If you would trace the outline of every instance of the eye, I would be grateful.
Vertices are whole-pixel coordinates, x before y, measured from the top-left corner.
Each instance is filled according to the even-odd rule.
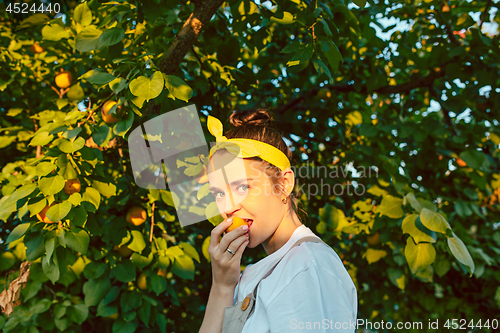
[[[249,186],[245,184],[240,184],[242,185],[237,186],[237,189],[243,188],[243,192],[247,191],[249,188]],[[212,192],[212,194],[216,199],[220,199],[222,197],[218,197],[219,194],[223,194],[225,193],[218,191],[220,192]]]
[[[244,188],[244,191],[247,191],[249,188],[249,186],[245,184],[241,184],[243,185],[240,185],[236,188],[240,189],[238,188]]]

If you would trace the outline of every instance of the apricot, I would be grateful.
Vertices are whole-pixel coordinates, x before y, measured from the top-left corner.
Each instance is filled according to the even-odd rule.
[[[120,117],[121,117],[121,112],[120,114],[121,106],[117,106],[117,112],[114,114],[109,114],[109,112],[113,106],[118,103],[115,101],[106,101],[102,107],[101,110],[102,119],[107,123],[108,123],[112,124],[117,122],[121,119],[114,117],[114,115]]]
[[[243,225],[248,225],[242,218],[238,217],[233,217],[233,222],[226,230],[226,232],[229,232]]]
[[[145,210],[141,207],[137,206],[132,206],[128,211],[126,215],[126,221],[136,226],[138,226],[142,224],[146,221],[147,217],[147,214]]]
[[[64,189],[63,189],[66,194],[71,195],[74,193],[79,193],[81,189],[81,184],[78,178],[74,178],[76,179],[65,180],[65,184]]]
[[[72,76],[71,73],[67,72],[62,72],[56,76],[55,81],[56,85],[60,88],[64,89],[70,87],[71,85],[72,80]]]
[[[48,205],[43,208],[42,211],[37,214],[36,215],[39,220],[45,223],[54,223],[56,222],[52,222],[46,215],[46,211],[47,213],[48,209],[54,205],[55,205],[55,202],[53,202],[50,206]]]

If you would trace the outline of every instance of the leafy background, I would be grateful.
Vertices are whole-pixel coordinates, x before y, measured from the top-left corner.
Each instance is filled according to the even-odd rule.
[[[9,2],[2,3],[0,31],[0,151],[2,158],[0,213],[1,280],[3,288],[16,276],[21,262],[29,260],[32,273],[12,316],[0,316],[0,328],[7,332],[65,331],[148,332],[191,332],[199,330],[210,288],[211,270],[207,249],[210,232],[217,221],[206,221],[184,228],[179,225],[170,192],[137,188],[131,170],[127,142],[131,129],[169,110],[195,103],[204,126],[208,113],[226,122],[231,111],[260,106],[272,109],[294,153],[293,167],[328,168],[328,177],[298,176],[297,193],[310,217],[305,224],[336,249],[358,288],[359,318],[370,320],[427,322],[431,319],[465,319],[467,323],[497,319],[500,305],[499,150],[498,110],[500,106],[499,68],[498,1],[316,1],[312,0],[268,1],[162,1],[158,0],[107,2],[50,1],[52,12],[8,13]],[[126,112],[115,125],[103,122],[99,110],[106,100],[114,100]],[[124,218],[129,206],[144,206],[149,219],[141,226],[128,225]],[[73,85],[65,92],[54,87],[54,79],[61,69],[72,73]],[[79,178],[83,189],[69,197],[63,190],[65,180]],[[264,257],[262,249],[247,249],[241,268]],[[46,216],[59,223],[47,224],[37,221],[36,214],[53,202]],[[125,244],[134,252],[124,257],[115,248]],[[28,1],[29,8],[39,8],[40,1]],[[493,332],[492,327],[479,327],[476,331]],[[137,286],[146,275],[146,290]],[[44,50],[37,53],[34,42]],[[166,268],[166,277],[157,273]]]

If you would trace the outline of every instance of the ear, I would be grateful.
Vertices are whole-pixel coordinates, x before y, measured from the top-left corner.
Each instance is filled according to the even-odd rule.
[[[282,173],[282,179],[283,191],[286,195],[287,197],[292,192],[295,185],[295,178],[294,171],[290,168],[286,168]]]

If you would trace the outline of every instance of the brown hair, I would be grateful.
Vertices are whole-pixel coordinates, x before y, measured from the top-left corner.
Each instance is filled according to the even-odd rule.
[[[229,122],[233,127],[224,134],[227,139],[236,138],[242,138],[255,140],[263,142],[273,146],[279,149],[287,156],[290,161],[292,160],[292,152],[283,140],[283,136],[274,123],[275,117],[273,113],[265,109],[253,109],[255,110],[235,111],[229,116]],[[263,170],[270,179],[274,188],[281,187],[282,174],[282,170],[268,162],[258,157],[252,157],[253,160],[261,161]],[[308,214],[301,208],[302,204],[293,194],[293,189],[287,197],[288,207],[293,209],[302,223],[306,220],[310,222]]]

